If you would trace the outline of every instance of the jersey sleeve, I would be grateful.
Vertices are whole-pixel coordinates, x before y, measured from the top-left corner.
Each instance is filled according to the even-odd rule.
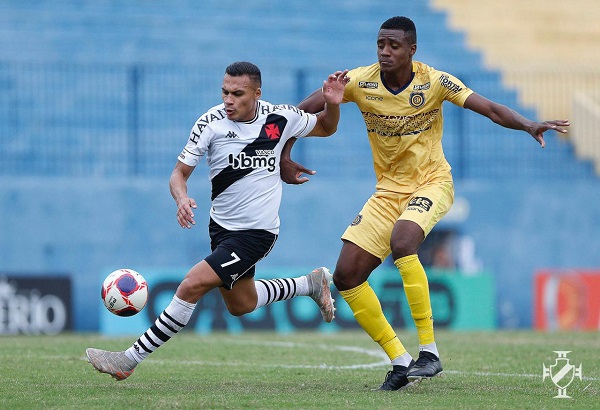
[[[197,166],[201,159],[208,149],[212,132],[210,128],[201,119],[205,116],[201,116],[191,129],[187,143],[178,157],[179,161],[185,164],[193,167]]]
[[[461,80],[454,76],[445,72],[439,71],[438,76],[437,84],[443,95],[444,99],[462,107],[468,96],[469,96],[474,92],[463,84]]]
[[[291,130],[289,134],[289,138],[294,138],[292,137],[301,138],[307,136],[314,128],[316,124],[317,120],[317,115],[315,114],[308,113],[295,107],[296,106],[287,105],[286,116],[289,122],[288,126],[290,126]]]
[[[342,103],[353,102],[355,101],[355,93],[357,88],[358,80],[358,72],[359,68],[356,68],[349,71],[347,75],[350,79],[350,82],[346,86],[344,92]]]

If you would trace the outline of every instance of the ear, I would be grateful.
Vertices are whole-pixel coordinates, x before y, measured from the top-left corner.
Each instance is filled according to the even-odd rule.
[[[411,58],[415,54],[417,49],[417,46],[418,45],[414,44],[410,46],[410,54]]]
[[[256,100],[260,99],[261,95],[262,95],[262,91],[260,87],[256,89],[255,94],[255,98]]]

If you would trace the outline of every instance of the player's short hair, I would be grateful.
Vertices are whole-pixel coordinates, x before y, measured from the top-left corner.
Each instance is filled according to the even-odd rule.
[[[407,17],[401,16],[395,16],[387,20],[381,25],[380,29],[399,30],[403,31],[408,34],[408,40],[413,44],[417,44],[417,38],[416,27],[413,21]]]
[[[249,62],[243,61],[239,61],[233,63],[228,66],[225,71],[228,75],[236,77],[239,76],[248,75],[252,81],[258,84],[258,88],[262,86],[261,73],[260,69],[255,65]]]

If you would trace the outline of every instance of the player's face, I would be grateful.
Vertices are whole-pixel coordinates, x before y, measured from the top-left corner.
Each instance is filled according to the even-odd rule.
[[[379,31],[377,42],[377,53],[381,71],[384,73],[392,73],[405,70],[409,67],[412,68],[412,57],[416,50],[416,44],[411,44],[409,37],[406,32],[399,30],[383,29]]]
[[[222,99],[225,105],[225,109],[228,119],[235,121],[248,121],[253,119],[256,113],[256,104],[261,94],[261,90],[256,83],[252,81],[250,77],[246,75],[238,76],[232,76],[225,74],[222,87]]]

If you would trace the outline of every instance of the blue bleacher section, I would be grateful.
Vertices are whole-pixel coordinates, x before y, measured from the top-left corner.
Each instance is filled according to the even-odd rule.
[[[162,175],[168,173],[196,117],[219,100],[219,87],[224,67],[234,60],[249,60],[258,64],[264,72],[264,98],[271,101],[296,103],[321,83],[323,77],[332,70],[370,64],[376,61],[375,37],[381,22],[393,15],[407,15],[415,21],[419,33],[416,59],[456,75],[480,94],[515,108],[533,119],[537,113],[519,106],[516,92],[502,87],[500,73],[484,71],[479,54],[465,48],[464,34],[448,30],[444,13],[431,10],[426,1],[347,1],[341,6],[338,2],[326,1],[311,4],[304,1],[199,1],[185,0],[169,2],[135,1],[93,1],[57,0],[51,2],[27,0],[16,2],[0,1],[0,174],[89,175]],[[482,117],[446,105],[445,152],[458,178],[553,177],[592,177],[591,165],[574,160],[571,145],[550,134],[548,148],[541,154],[532,141],[524,144],[522,132],[516,137]],[[325,176],[371,177],[372,172],[364,126],[355,107],[344,107],[344,118],[336,136],[326,141],[313,141],[297,144],[296,153]]]

